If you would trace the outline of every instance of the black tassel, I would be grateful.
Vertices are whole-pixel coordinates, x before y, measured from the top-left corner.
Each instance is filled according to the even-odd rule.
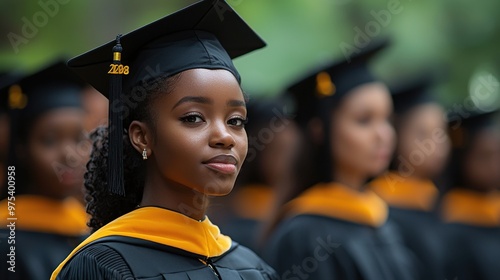
[[[124,66],[121,63],[121,57],[122,47],[120,43],[121,34],[116,37],[116,44],[113,48],[113,63],[109,72],[110,76],[109,105],[109,121],[108,128],[109,136],[108,159],[108,188],[111,193],[125,197],[124,180],[123,155],[123,123],[121,113],[121,111],[115,109],[122,107],[122,74],[128,74],[128,66],[127,71],[123,71]],[[117,106],[111,106],[116,103]]]

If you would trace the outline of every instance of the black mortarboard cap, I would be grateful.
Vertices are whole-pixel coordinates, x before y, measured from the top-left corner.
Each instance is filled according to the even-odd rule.
[[[453,112],[448,115],[449,125],[449,133],[453,147],[458,149],[463,148],[469,143],[476,133],[481,130],[494,125],[495,121],[495,117],[499,115],[500,109],[487,112],[478,111],[474,112],[467,112],[467,114],[460,114]]]
[[[239,75],[231,60],[254,50],[264,47],[265,43],[225,1],[219,0],[205,0],[192,5],[144,26],[121,37],[121,45],[123,49],[121,56],[121,64],[129,66],[129,75],[123,75],[123,82],[127,89],[140,83],[160,76],[171,76],[186,70],[196,68],[225,69],[231,72],[239,79]],[[108,72],[113,58],[111,54],[116,42],[112,41],[106,44],[70,60],[68,65],[105,96],[108,96],[109,78]]]
[[[424,75],[410,81],[404,80],[404,83],[397,85],[391,86],[391,90],[394,107],[395,114],[402,114],[406,112],[416,106],[436,101],[433,95],[432,88],[436,83],[435,79],[431,76]]]
[[[224,69],[230,71],[240,83],[240,77],[232,62],[232,59],[263,47],[265,43],[224,0],[205,0],[194,4],[122,36],[113,41],[72,59],[67,63],[70,67],[110,100],[109,133],[110,148],[108,156],[109,160],[108,188],[112,193],[124,195],[123,176],[123,149],[122,145],[123,121],[124,117],[120,110],[116,110],[123,101],[123,94],[131,96],[134,100],[135,91],[142,95],[143,86],[153,83],[156,78],[172,76],[186,70],[198,68],[213,69]]]
[[[323,65],[309,72],[301,79],[287,88],[286,95],[289,95],[295,103],[295,112],[297,115],[297,121],[302,124],[312,117],[317,116],[318,112],[318,104],[342,99],[346,94],[356,87],[368,83],[378,81],[369,69],[368,65],[371,58],[389,45],[389,38],[384,38],[376,41],[363,48],[356,54],[348,58],[343,58]]]
[[[7,87],[18,80],[20,76],[21,75],[19,71],[10,71],[8,72],[0,72],[0,114],[7,113],[9,109],[8,99],[9,95],[8,94]]]
[[[3,97],[2,101],[3,105],[10,110],[11,114],[16,115],[15,121],[25,121],[30,120],[47,111],[60,107],[81,107],[81,99],[80,92],[86,83],[68,68],[62,59],[33,73],[23,76],[14,74],[4,80],[0,87],[0,92]]]

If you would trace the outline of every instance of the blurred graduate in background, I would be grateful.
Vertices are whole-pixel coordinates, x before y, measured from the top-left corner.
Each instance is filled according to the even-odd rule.
[[[369,179],[380,174],[388,168],[395,145],[395,135],[390,119],[392,112],[392,100],[386,85],[377,80],[368,68],[368,61],[387,45],[385,41],[374,43],[350,58],[349,62],[343,59],[314,71],[290,89],[290,93],[296,98],[298,109],[313,114],[309,121],[298,121],[304,124],[311,141],[306,147],[312,149],[309,153],[314,159],[308,163],[314,172],[304,170],[303,176],[318,175],[310,177],[310,184],[290,191],[289,201],[282,209],[276,227],[264,249],[264,257],[279,273],[283,279],[378,279],[417,279],[412,254],[402,244],[400,234],[392,222],[387,220],[388,210],[386,203],[366,187]]]
[[[450,115],[450,133],[453,147],[449,173],[450,182],[449,189],[443,198],[441,205],[441,214],[444,221],[449,224],[445,227],[446,263],[447,279],[480,280],[498,279],[500,272],[500,267],[497,262],[500,258],[500,205],[498,201],[498,188],[500,184],[500,128],[494,117],[498,115],[498,111],[484,113],[476,112],[470,113],[465,119],[455,115]]]
[[[83,124],[83,113],[81,101],[81,90],[84,85],[66,66],[64,62],[59,62],[20,79],[1,89],[1,94],[7,96],[10,117],[9,166],[15,167],[13,179],[16,187],[3,191],[0,206],[0,218],[4,221],[15,216],[15,244],[6,242],[10,229],[2,225],[0,246],[3,253],[0,258],[0,271],[1,279],[48,279],[55,268],[88,233],[86,224],[87,216],[83,205],[73,198],[82,189],[85,159],[88,155],[78,155],[79,146],[85,139]],[[8,271],[10,246],[15,246],[15,273]],[[8,211],[8,202],[14,202],[12,212]]]
[[[223,198],[231,205],[224,211],[229,215],[223,223],[219,223],[220,229],[239,243],[257,251],[257,244],[262,233],[263,226],[275,212],[276,199],[283,189],[290,188],[294,181],[293,177],[292,164],[300,144],[299,130],[287,112],[287,107],[281,98],[251,99],[247,104],[247,114],[249,121],[245,127],[249,141],[249,145],[247,157],[236,182],[235,189],[231,194]],[[213,208],[219,207],[215,202]]]
[[[400,228],[405,245],[417,256],[417,266],[419,270],[420,279],[444,279],[442,238],[440,232],[440,220],[434,210],[439,194],[438,188],[433,181],[440,176],[445,167],[450,150],[450,142],[447,133],[447,122],[444,108],[437,102],[436,93],[431,91],[435,83],[434,78],[428,74],[401,84],[394,88],[392,94],[394,105],[394,122],[398,143],[389,172],[379,177],[370,183],[371,189],[387,202],[390,207],[389,216]]]

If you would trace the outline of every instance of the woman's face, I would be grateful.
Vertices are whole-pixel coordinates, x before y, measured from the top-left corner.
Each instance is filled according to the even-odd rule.
[[[82,190],[84,172],[89,150],[85,145],[86,141],[83,130],[83,114],[82,110],[75,108],[61,108],[45,113],[36,119],[28,136],[28,140],[24,149],[22,159],[26,164],[29,170],[33,184],[30,193],[41,194],[56,198],[62,198],[72,195],[78,195]]]
[[[231,73],[225,70],[194,69],[183,72],[171,92],[161,97],[154,103],[153,108],[155,115],[157,135],[151,150],[155,164],[162,176],[170,187],[186,187],[203,194],[215,196],[226,195],[231,191],[247,153],[247,137],[244,127],[247,113],[243,94],[237,81]]]
[[[465,155],[463,163],[463,170],[466,184],[470,184],[470,187],[475,187],[487,191],[493,190],[500,185],[500,132],[493,129],[485,129],[478,132],[477,133],[468,151]]]
[[[398,162],[402,165],[402,158],[407,163],[411,164],[411,170],[413,170],[415,176],[426,179],[431,179],[440,173],[445,166],[451,147],[450,141],[447,135],[447,122],[444,117],[444,111],[440,105],[428,103],[430,104],[421,105],[406,113],[399,125],[400,127],[398,138],[398,149],[397,154]]]
[[[331,127],[331,148],[334,167],[336,169],[335,173],[349,174],[364,179],[377,175],[383,171],[388,167],[394,147],[395,141],[395,135],[394,130],[389,120],[392,113],[392,102],[390,94],[385,85],[378,83],[370,83],[358,87],[352,90],[345,98],[337,109],[332,112]]]

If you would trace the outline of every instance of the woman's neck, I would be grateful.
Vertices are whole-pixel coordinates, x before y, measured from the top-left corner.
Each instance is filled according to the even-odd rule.
[[[348,174],[338,174],[334,176],[333,181],[337,183],[341,184],[352,189],[359,190],[357,191],[363,190],[365,184],[365,180],[347,175]]]
[[[181,213],[193,219],[200,221],[204,219],[208,205],[209,200],[208,196],[178,183],[166,181],[159,173],[150,172],[146,178],[143,195],[140,206],[157,206]]]
[[[405,179],[417,181],[426,181],[431,180],[430,178],[423,176],[418,175],[420,174],[413,173],[407,176],[403,176],[403,174],[402,174],[396,170],[391,170],[392,173],[398,175],[403,179]]]
[[[355,172],[351,170],[347,170],[335,169],[333,173],[333,181],[341,184],[353,189],[358,190],[362,190],[364,187],[366,180],[366,178],[365,178],[356,172]]]
[[[413,171],[409,174],[405,174],[407,176],[401,176],[402,174],[400,174],[399,170],[390,170],[393,172],[399,175],[404,178],[406,178],[421,181],[432,180],[433,174],[430,174],[430,173],[420,169],[418,167],[414,167]]]

